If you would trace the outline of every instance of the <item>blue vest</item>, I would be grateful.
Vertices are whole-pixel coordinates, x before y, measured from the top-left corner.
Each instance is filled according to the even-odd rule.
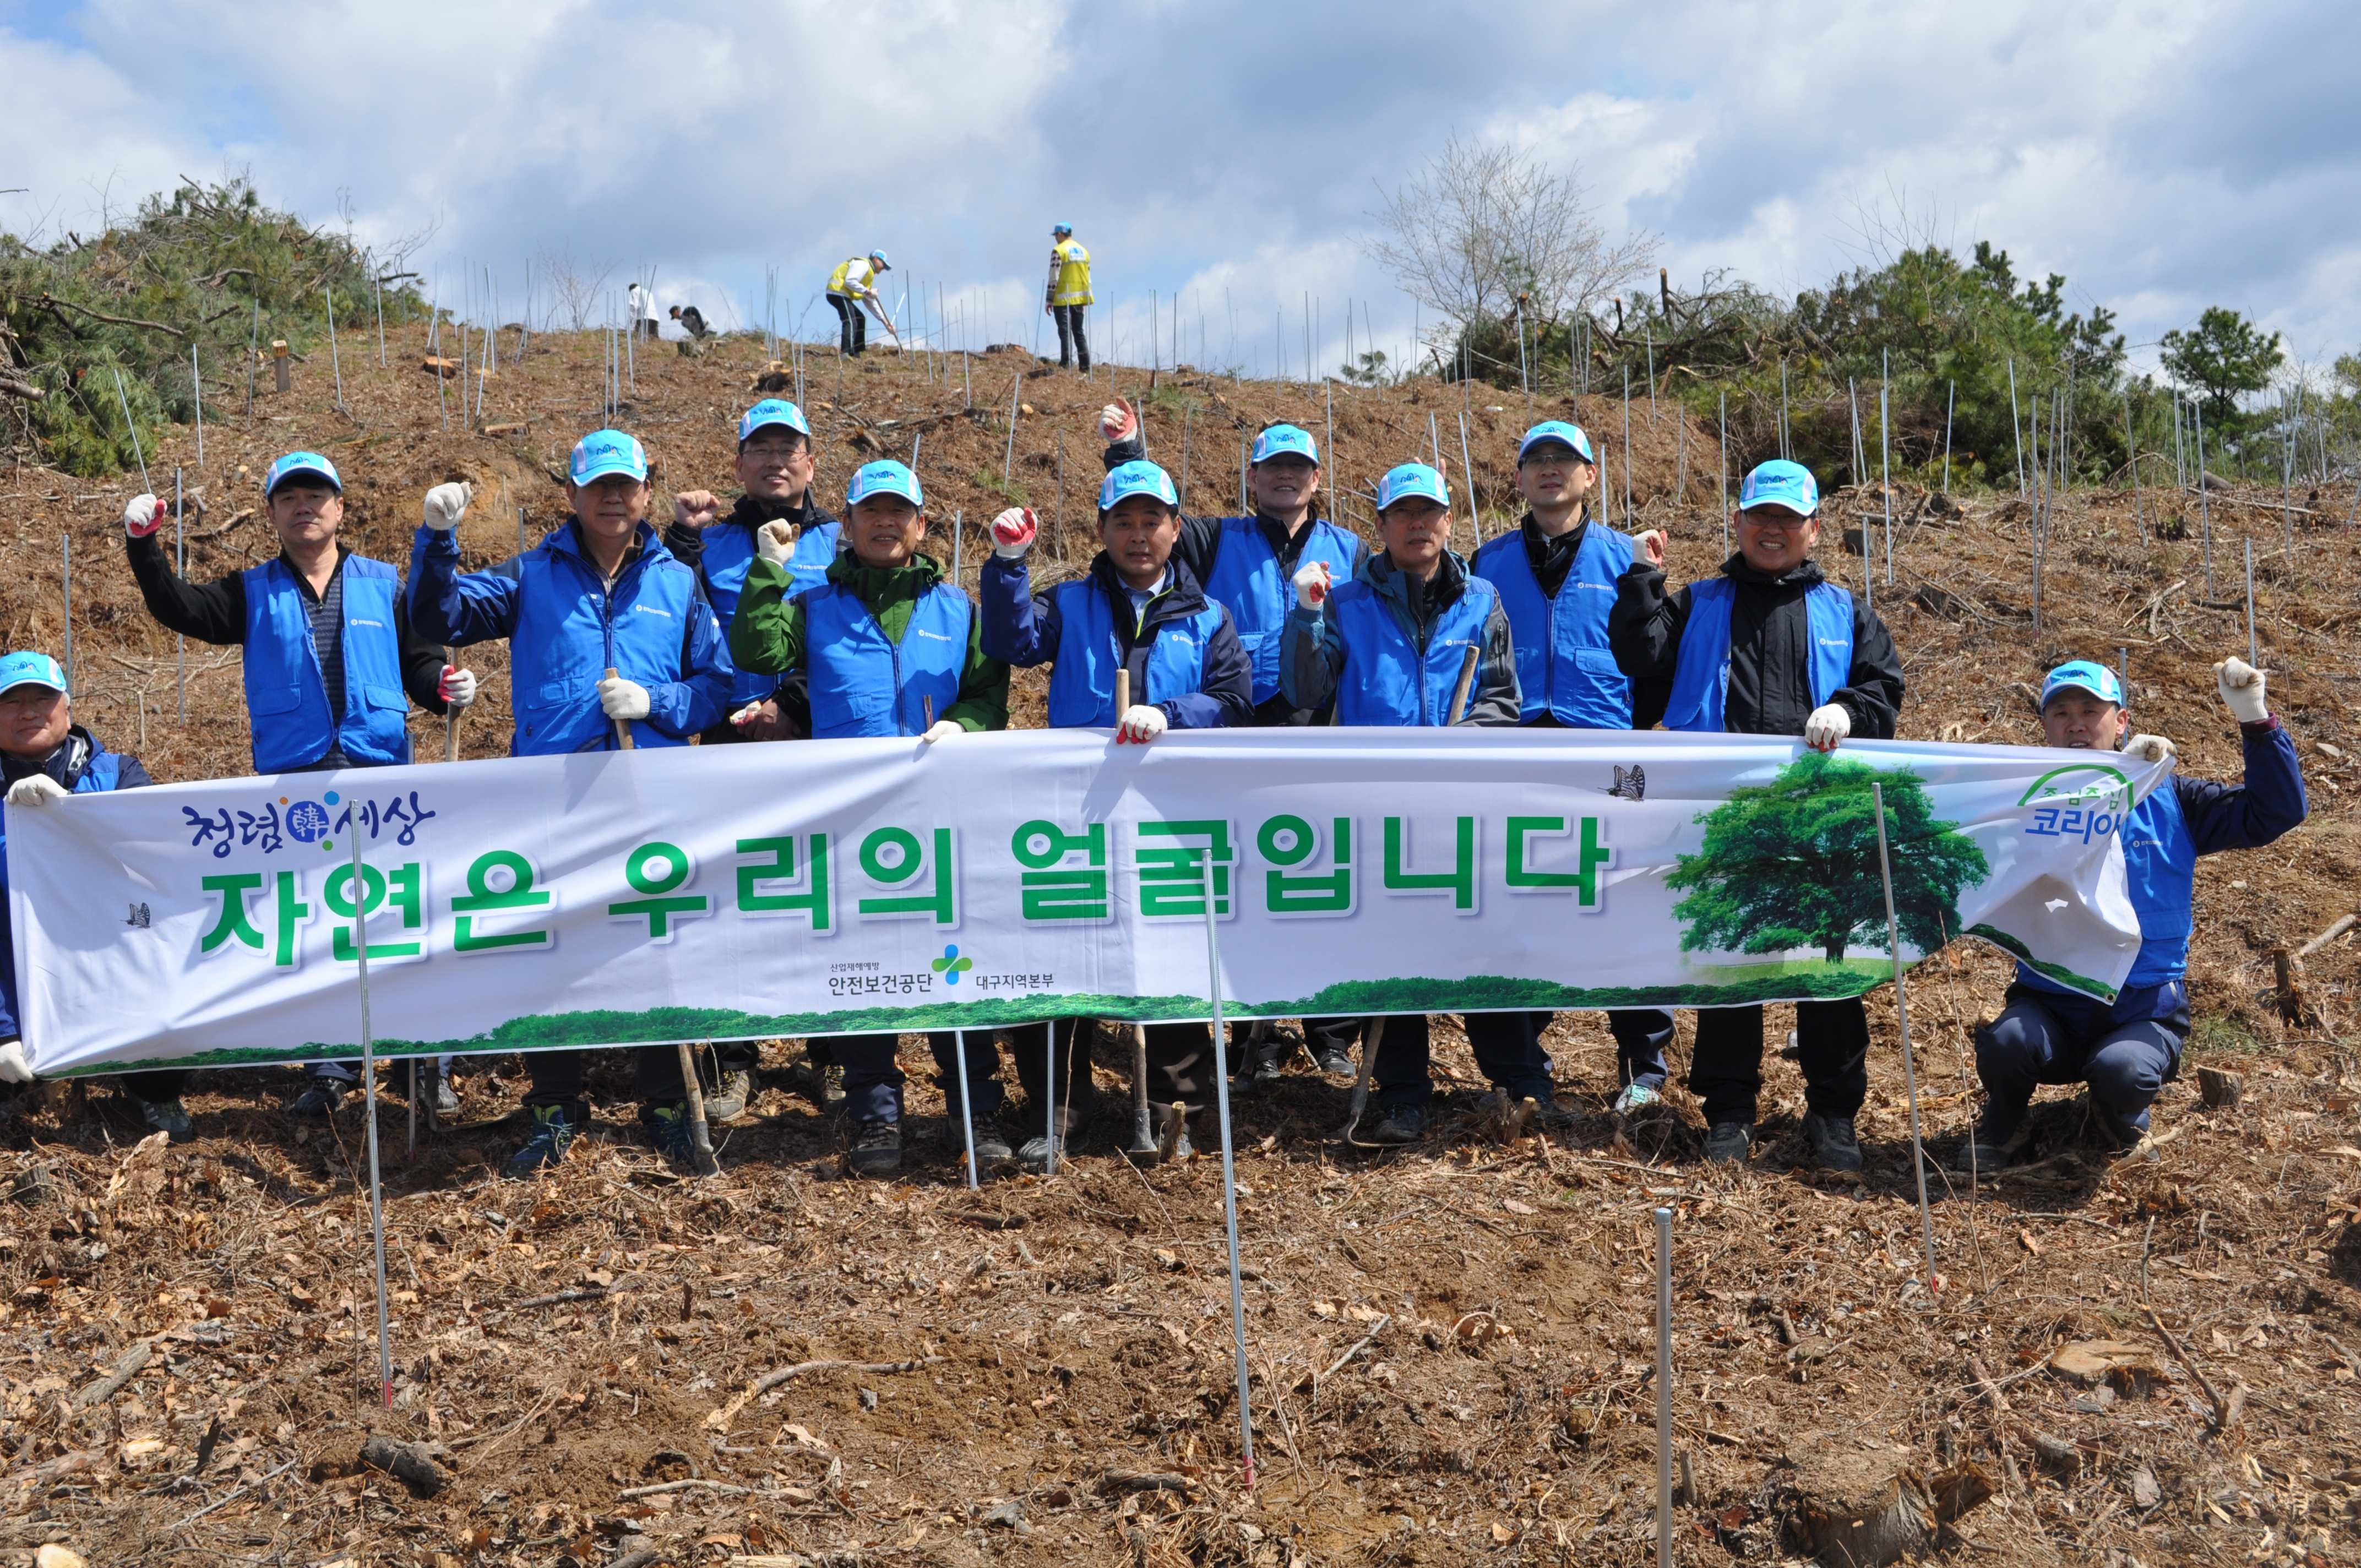
[[[2129,814],[2118,830],[2125,857],[2129,894],[2139,921],[2142,945],[2123,987],[2126,990],[2158,985],[2180,978],[2185,972],[2193,922],[2193,875],[2197,853],[2182,812],[2174,780],[2169,776]]]
[[[643,686],[672,685],[685,679],[684,652],[694,616],[710,615],[691,569],[666,552],[642,523],[642,553],[624,568],[610,596],[596,568],[563,543],[574,532],[565,528],[517,560],[517,612],[511,637],[511,696],[515,722],[512,755],[541,755],[617,749],[614,722],[602,712],[596,689],[607,667]],[[631,727],[638,748],[682,746],[686,743],[639,720]]]
[[[1461,597],[1438,617],[1422,656],[1371,583],[1356,578],[1334,590],[1329,609],[1345,652],[1336,701],[1337,722],[1345,725],[1414,727],[1445,725],[1468,647],[1481,648],[1485,628],[1499,593],[1488,580],[1469,576]]]
[[[1051,727],[1113,727],[1118,719],[1114,702],[1115,674],[1125,665],[1109,598],[1097,580],[1086,578],[1060,585],[1050,593],[1060,617],[1060,634],[1048,697],[1048,721]],[[1210,604],[1193,616],[1164,621],[1155,629],[1146,659],[1146,694],[1133,693],[1133,701],[1153,705],[1202,691],[1205,652],[1225,612],[1219,604]]]
[[[1670,729],[1713,732],[1722,731],[1735,587],[1726,576],[1700,580],[1691,586],[1691,610],[1685,627],[1664,725]],[[1824,581],[1808,589],[1806,598],[1809,631],[1813,643],[1809,674],[1815,707],[1825,705],[1849,681],[1852,652],[1852,598],[1848,589]]]
[[[1531,724],[1546,712],[1569,728],[1630,729],[1631,720],[1631,683],[1619,669],[1607,641],[1608,613],[1615,602],[1616,580],[1631,563],[1632,546],[1629,537],[1610,532],[1594,520],[1588,524],[1571,567],[1554,599],[1545,596],[1531,565],[1521,527],[1480,547],[1470,569],[1494,585],[1510,624],[1521,697],[1521,722]]]
[[[1257,706],[1279,691],[1281,633],[1295,601],[1290,575],[1284,572],[1257,518],[1221,519],[1221,542],[1212,572],[1202,587],[1208,599],[1228,609],[1252,671],[1252,696]],[[1355,535],[1323,520],[1312,524],[1297,565],[1328,561],[1335,583],[1350,581],[1363,548]]]
[[[286,564],[276,559],[243,573],[247,617],[243,658],[245,691],[251,726],[254,766],[258,773],[277,773],[317,762],[335,742],[357,765],[399,764],[411,761],[399,639],[401,585],[393,565],[349,554],[342,564],[344,713],[332,719],[303,590]]]
[[[753,531],[737,524],[717,525],[704,532],[703,568],[708,601],[725,630],[734,618],[750,565],[759,556]],[[791,583],[786,598],[822,585],[838,551],[840,524],[832,521],[804,528],[786,565]],[[778,675],[740,670],[730,688],[730,708],[768,697],[779,683]]]
[[[803,610],[814,738],[917,735],[928,728],[924,699],[931,697],[937,721],[957,701],[970,639],[972,609],[963,590],[939,583],[917,600],[900,644],[892,641],[856,594],[834,583],[825,583],[796,598]]]

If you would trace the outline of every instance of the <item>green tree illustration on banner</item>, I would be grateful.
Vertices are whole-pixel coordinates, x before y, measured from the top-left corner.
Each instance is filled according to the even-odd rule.
[[[1835,964],[1854,941],[1883,950],[1887,947],[1872,784],[1883,784],[1898,923],[1904,938],[1923,952],[1935,950],[1960,927],[1956,905],[1960,893],[1990,874],[1985,855],[1953,822],[1936,821],[1921,779],[1905,770],[1885,771],[1841,755],[1806,751],[1766,785],[1738,787],[1726,802],[1695,819],[1707,829],[1700,854],[1680,856],[1667,884],[1689,891],[1674,913],[1689,923],[1682,939],[1683,950],[1740,951],[1757,954],[1816,946]]]

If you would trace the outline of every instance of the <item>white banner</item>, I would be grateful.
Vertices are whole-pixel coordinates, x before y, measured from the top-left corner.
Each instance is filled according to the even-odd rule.
[[[1905,959],[1966,934],[1996,943],[2072,987],[2112,997],[2139,945],[2114,831],[2166,766],[2029,748],[1857,743],[1824,758],[1784,739],[1629,732],[1307,729],[1170,733],[1149,747],[1115,746],[1104,731],[1027,731],[923,743],[867,740],[598,753],[206,782],[82,797],[7,814],[7,849],[25,1041],[41,1074],[351,1057],[359,1040],[352,834],[359,834],[374,1030],[388,1055],[1000,1025],[1069,1014],[1152,1021],[1209,1014],[1203,879],[1211,857],[1224,1010],[1248,1017],[1725,1003],[1860,994],[1890,977],[1871,783],[1883,784]]]

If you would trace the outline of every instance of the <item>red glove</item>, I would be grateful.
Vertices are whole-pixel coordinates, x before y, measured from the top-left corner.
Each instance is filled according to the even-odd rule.
[[[1104,406],[1100,418],[1100,428],[1103,438],[1111,444],[1127,440],[1138,432],[1137,415],[1126,400],[1119,400]]]
[[[1032,547],[1038,533],[1038,521],[1030,509],[1012,508],[1004,510],[994,518],[991,527],[996,554],[1004,558],[1021,559]]]

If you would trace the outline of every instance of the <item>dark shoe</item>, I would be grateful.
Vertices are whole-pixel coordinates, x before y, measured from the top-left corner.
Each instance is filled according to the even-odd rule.
[[[1863,1158],[1851,1117],[1807,1113],[1804,1121],[1805,1135],[1819,1165],[1824,1168],[1842,1172],[1858,1172],[1863,1168]]]
[[[1709,1130],[1704,1143],[1704,1158],[1711,1164],[1742,1164],[1746,1162],[1754,1135],[1752,1124],[1737,1123],[1715,1124]]]
[[[508,1162],[504,1172],[511,1179],[525,1179],[562,1161],[580,1130],[566,1118],[563,1106],[539,1106],[531,1108],[535,1129],[529,1140]]]
[[[316,1121],[329,1121],[339,1107],[346,1087],[342,1080],[320,1078],[312,1080],[306,1087],[287,1107],[287,1113],[299,1119]]]
[[[2033,1127],[2030,1117],[2018,1116],[2013,1128],[2002,1133],[1990,1112],[1970,1138],[1964,1140],[1952,1168],[1959,1173],[1993,1174],[2016,1162],[2032,1142]]]
[[[980,1172],[1008,1163],[1015,1157],[1007,1141],[997,1130],[987,1124],[974,1127],[972,1135],[975,1157]],[[952,1125],[952,1136],[964,1154],[964,1136],[954,1119]]]
[[[849,1163],[852,1174],[864,1177],[887,1177],[898,1169],[901,1155],[901,1137],[897,1122],[876,1118],[862,1121],[857,1130],[850,1151]]]
[[[1357,1065],[1352,1053],[1344,1047],[1331,1043],[1319,1043],[1311,1047],[1312,1054],[1320,1071],[1332,1077],[1352,1078],[1357,1075]]]
[[[686,1102],[648,1106],[646,1119],[652,1141],[660,1154],[674,1164],[693,1168],[697,1162],[692,1123]]]
[[[1050,1145],[1047,1135],[1035,1135],[1017,1147],[1014,1158],[1027,1170],[1045,1173],[1049,1163]],[[1060,1146],[1060,1161],[1066,1158],[1066,1145],[1061,1141]]]
[[[807,1059],[795,1066],[793,1076],[796,1088],[824,1111],[832,1111],[840,1106],[844,1098],[842,1067],[836,1063],[818,1064]]]
[[[192,1118],[181,1100],[173,1099],[137,1102],[145,1124],[152,1130],[164,1132],[171,1144],[186,1144],[193,1139]]]
[[[753,1093],[752,1074],[745,1069],[729,1069],[721,1072],[718,1086],[705,1094],[705,1108],[708,1123],[727,1122],[742,1114]]]
[[[1425,1136],[1430,1120],[1428,1109],[1421,1106],[1406,1106],[1389,1110],[1369,1136],[1372,1142],[1383,1145],[1407,1145]]]

